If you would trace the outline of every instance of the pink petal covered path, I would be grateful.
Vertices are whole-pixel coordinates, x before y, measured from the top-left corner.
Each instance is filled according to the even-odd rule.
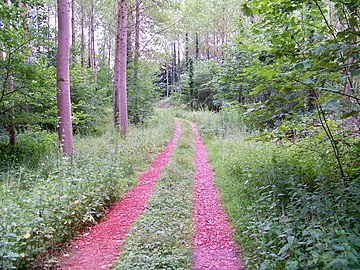
[[[153,191],[157,181],[160,177],[165,166],[169,163],[171,155],[177,144],[181,133],[181,125],[177,122],[174,136],[166,148],[151,165],[147,172],[141,175],[139,184],[130,190],[121,201],[114,205],[106,214],[106,221],[99,223],[72,243],[70,252],[62,258],[58,269],[71,270],[87,270],[110,269],[119,255],[119,249],[122,245],[134,221],[142,214]],[[231,237],[232,230],[221,204],[218,191],[214,183],[214,179],[205,148],[195,124],[191,123],[192,128],[195,135],[195,175],[194,180],[195,184],[194,195],[193,220],[195,231],[193,238],[193,260],[192,269],[197,270],[238,270],[245,269],[238,255],[238,249]]]
[[[232,229],[227,221],[227,218],[221,205],[219,194],[215,186],[212,171],[208,161],[205,146],[198,132],[196,125],[192,122],[192,127],[195,134],[195,167],[196,165],[194,200],[193,221],[195,225],[196,232],[193,239],[194,243],[193,266],[194,270],[235,270],[244,269],[242,262],[238,259],[237,252],[238,249],[231,238]]]
[[[181,127],[179,123],[176,123],[176,129],[172,140],[161,154],[153,162],[148,170],[140,178],[139,184],[129,191],[122,200],[113,207],[106,215],[106,221],[102,222],[91,228],[91,230],[73,242],[70,254],[67,258],[66,255],[61,262],[60,269],[75,270],[89,270],[110,269],[119,254],[119,248],[123,243],[130,229],[132,224],[141,214],[145,208],[148,200],[153,192],[156,182],[160,178],[163,169],[168,163],[172,153],[175,148],[181,133]]]

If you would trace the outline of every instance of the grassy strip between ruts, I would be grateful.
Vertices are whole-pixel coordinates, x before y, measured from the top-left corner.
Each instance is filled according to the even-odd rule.
[[[192,260],[192,213],[193,191],[194,162],[194,138],[189,123],[182,123],[182,133],[176,149],[175,149],[170,162],[164,170],[162,177],[159,179],[153,195],[149,201],[146,209],[143,214],[133,226],[127,239],[122,249],[122,252],[114,268],[117,269],[190,269]]]

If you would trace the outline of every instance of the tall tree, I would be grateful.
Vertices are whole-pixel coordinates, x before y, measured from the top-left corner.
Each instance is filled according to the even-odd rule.
[[[84,31],[85,25],[85,0],[81,0],[81,23],[80,21],[81,27],[81,65],[84,66],[85,66],[85,35]]]
[[[173,42],[173,55],[172,72],[172,84],[174,87],[177,81],[177,60],[176,56],[177,58],[176,48],[176,44],[177,43]]]
[[[14,122],[15,115],[14,109],[14,105],[12,101],[10,101],[10,108],[9,108],[7,113],[5,113],[6,117],[5,118],[4,125],[8,132],[9,136],[9,141],[10,145],[14,146],[16,143],[16,130]],[[11,50],[10,45],[7,49],[6,47],[5,53],[6,57],[5,58],[8,63],[10,67],[10,68],[7,69],[6,80],[6,91],[11,95],[14,91],[13,76],[11,68],[11,57],[10,59]],[[5,28],[14,27],[11,23],[12,19],[11,21],[10,16],[8,20],[5,19]],[[4,2],[4,3],[7,8],[8,6],[8,10],[10,10],[8,1],[6,0]]]
[[[137,62],[139,61],[140,53],[140,6],[141,2],[140,0],[136,0],[135,13],[135,62]]]
[[[76,55],[75,51],[76,43],[76,39],[75,22],[75,0],[71,0],[71,33],[72,37],[71,41],[72,53],[72,59],[75,63],[76,61]]]
[[[127,56],[127,15],[126,0],[119,0],[118,13],[118,19],[117,26],[118,24],[116,43],[115,67],[114,74],[114,109],[115,119],[114,119],[116,126],[120,127],[120,132],[122,137],[126,137],[127,133],[128,122],[127,101],[127,91],[126,87],[127,85],[126,78]]]
[[[59,142],[63,155],[68,156],[73,155],[72,125],[71,114],[70,89],[69,69],[70,49],[70,5],[69,0],[58,0],[58,43],[57,66],[57,90],[58,112],[58,130]]]
[[[97,78],[97,61],[96,57],[95,38],[95,17],[94,4],[94,0],[91,0],[90,20],[90,24],[89,41],[90,39],[89,48],[89,54],[91,58],[91,64],[93,71],[93,80],[96,84]]]

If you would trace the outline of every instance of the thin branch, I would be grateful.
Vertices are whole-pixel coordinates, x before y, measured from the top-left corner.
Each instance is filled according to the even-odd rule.
[[[342,178],[344,179],[345,177],[344,171],[342,165],[340,158],[340,152],[338,148],[329,126],[324,112],[321,105],[319,103],[318,97],[316,93],[316,91],[314,91],[316,100],[316,106],[317,110],[320,120],[321,125],[323,129],[327,135],[330,142],[332,146],[333,151],[339,167]]]
[[[341,92],[340,92],[326,88],[316,88],[299,80],[295,78],[293,78],[291,79],[305,86],[310,89],[315,91],[317,89],[337,94],[354,99],[358,104],[360,107],[360,98],[359,98],[355,96],[351,95]]]
[[[333,93],[342,95],[343,96],[351,98],[355,100],[358,104],[360,107],[360,98],[359,98],[355,96],[351,95],[341,92],[340,92],[326,88],[319,88],[317,89],[322,90],[324,91]]]
[[[174,23],[169,26],[158,31],[154,33],[152,37],[145,43],[140,51],[142,52],[151,41],[159,34],[165,31],[170,29],[179,23],[177,22]]]
[[[320,6],[316,0],[314,0],[315,3],[318,8],[318,9],[320,12],[326,24],[329,29],[331,34],[334,38],[335,40],[336,38],[336,36],[333,29],[331,27],[322,10]]]

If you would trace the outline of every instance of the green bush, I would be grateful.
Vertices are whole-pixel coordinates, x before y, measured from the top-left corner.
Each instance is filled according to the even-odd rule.
[[[25,133],[17,135],[17,144],[14,146],[9,145],[7,137],[0,141],[0,150],[1,154],[0,159],[0,168],[8,168],[17,165],[21,164],[22,166],[33,167],[38,166],[40,161],[43,157],[51,155],[57,148],[57,135],[46,131],[38,131],[34,132]]]

